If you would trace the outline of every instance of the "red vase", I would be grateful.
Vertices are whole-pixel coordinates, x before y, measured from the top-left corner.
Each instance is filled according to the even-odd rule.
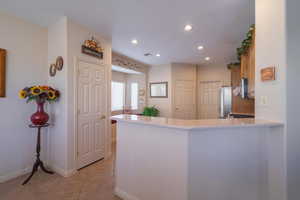
[[[37,112],[35,113],[31,116],[31,120],[34,125],[43,125],[47,123],[49,119],[49,115],[44,111],[44,104],[45,102],[43,101],[41,102],[37,102]]]

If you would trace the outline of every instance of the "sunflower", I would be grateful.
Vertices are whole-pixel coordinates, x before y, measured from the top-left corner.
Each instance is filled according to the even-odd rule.
[[[32,95],[37,95],[41,94],[41,88],[37,86],[33,86],[30,91],[31,91]]]
[[[25,99],[27,95],[26,91],[22,90],[19,91],[19,96],[21,99]]]
[[[55,95],[58,99],[60,97],[60,93],[57,89],[55,92]]]
[[[49,87],[47,86],[40,86],[40,89],[45,91],[49,90]]]
[[[56,98],[55,91],[50,90],[48,93],[48,97],[50,100],[54,100]]]

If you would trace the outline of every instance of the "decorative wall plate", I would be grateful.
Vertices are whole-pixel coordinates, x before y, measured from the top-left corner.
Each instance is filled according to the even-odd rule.
[[[62,57],[60,55],[58,58],[57,56],[56,63],[56,69],[60,71],[64,68],[63,67],[64,62]]]
[[[56,74],[56,69],[57,71],[56,66],[56,64],[51,64],[49,69],[49,73],[51,77],[54,77]]]

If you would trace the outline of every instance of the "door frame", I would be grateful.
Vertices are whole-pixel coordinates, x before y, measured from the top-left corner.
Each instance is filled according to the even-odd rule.
[[[77,97],[78,93],[78,88],[79,62],[83,62],[92,64],[100,66],[104,66],[105,70],[106,83],[105,86],[105,93],[107,94],[105,112],[106,119],[104,138],[104,159],[106,159],[111,156],[112,152],[111,151],[111,129],[109,128],[111,123],[110,122],[111,113],[109,108],[110,106],[110,98],[111,93],[109,92],[111,87],[110,82],[111,77],[109,72],[111,68],[111,65],[107,64],[102,60],[93,60],[93,61],[79,57],[75,56],[74,59],[74,76],[73,78],[74,84],[73,90],[74,88],[74,107],[73,105],[74,113],[74,119],[73,117],[74,123],[74,139],[75,137],[74,153],[75,167],[77,171],[78,169],[78,116],[78,101]]]

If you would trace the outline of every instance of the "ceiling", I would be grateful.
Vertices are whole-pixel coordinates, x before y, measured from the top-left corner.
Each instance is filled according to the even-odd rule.
[[[67,16],[97,32],[107,39],[112,40],[113,50],[117,52],[149,64],[164,64],[172,62],[201,63],[227,63],[236,60],[235,51],[245,37],[245,35],[250,25],[254,23],[254,0],[190,0],[186,1],[180,0],[99,0],[50,0],[46,1],[36,0],[28,0],[24,1],[14,0],[0,0],[1,4],[0,10],[4,11],[28,20],[39,25],[46,26],[54,22],[61,16]],[[184,26],[190,23],[193,27],[192,32],[184,32]],[[153,54],[159,53],[161,56],[144,57],[144,54],[149,52]],[[136,45],[131,44],[131,39],[137,39],[139,43]],[[196,50],[199,45],[205,46],[203,50]],[[211,57],[210,61],[203,60],[207,56]]]

